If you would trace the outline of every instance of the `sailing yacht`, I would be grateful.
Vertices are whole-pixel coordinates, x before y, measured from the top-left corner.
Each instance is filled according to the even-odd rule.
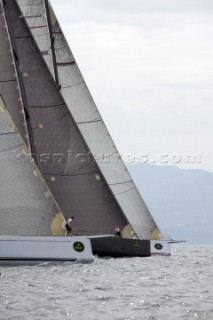
[[[0,174],[1,178],[0,199],[0,265],[10,265],[31,264],[53,262],[71,261],[80,262],[93,262],[90,240],[82,237],[65,237],[66,232],[64,226],[65,220],[54,198],[46,184],[27,147],[21,137],[13,121],[10,116],[4,103],[0,95]]]
[[[28,146],[44,180],[57,202],[65,219],[74,216],[73,227],[74,234],[87,236],[99,242],[106,234],[107,242],[117,226],[121,229],[122,239],[146,241],[151,242],[151,248],[153,253],[169,254],[169,242],[162,240],[161,232],[136,187],[110,136],[87,87],[51,6],[46,0],[38,0],[34,2],[27,0],[3,0],[1,4],[2,11],[0,28],[3,41],[1,48],[0,70],[3,70],[0,86],[0,92],[22,138]],[[105,162],[103,158],[105,154],[116,155],[116,161]],[[95,159],[93,155],[100,155]]]
[[[142,198],[118,152],[118,151],[107,129],[83,78],[73,54],[67,42],[50,2],[41,0],[39,7],[39,16],[38,14],[38,6],[30,4],[27,0],[23,2],[20,0],[20,7],[37,44],[64,99],[76,123],[92,154],[96,155],[96,162],[106,182],[110,188],[123,213],[128,220],[128,224],[122,229],[122,236],[125,238],[130,238],[147,239],[151,240],[151,250],[153,254],[170,254],[170,245],[168,241],[164,240],[160,230],[153,218]],[[109,155],[112,161],[105,161],[104,155]],[[97,229],[93,232],[97,233]]]

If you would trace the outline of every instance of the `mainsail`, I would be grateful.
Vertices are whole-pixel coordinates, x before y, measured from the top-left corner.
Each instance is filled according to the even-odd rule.
[[[74,120],[37,46],[18,6],[16,1],[12,0],[3,0],[4,18],[7,26],[15,62],[19,85],[25,111],[31,132],[29,135],[31,148],[35,153],[35,157],[40,170],[44,178],[66,218],[74,216],[74,226],[78,227],[79,231],[85,234],[95,234],[112,233],[117,225],[122,229],[128,225],[128,221],[110,189],[97,165]],[[35,4],[38,2],[30,1],[29,4]]]
[[[159,229],[136,187],[112,140],[99,112],[87,87],[72,53],[50,4],[49,5],[49,12],[47,7],[46,16],[50,18],[51,26],[49,26],[50,38],[54,39],[52,47],[48,42],[40,44],[41,43],[34,31],[36,26],[39,29],[38,20],[26,18],[41,52],[46,51],[51,57],[50,49],[53,49],[52,54],[57,59],[51,59],[53,65],[49,68],[53,75],[57,75],[58,82],[64,99],[76,123],[90,150],[94,156],[98,166],[106,182],[109,186],[117,202],[139,238],[148,239],[157,239],[161,236]],[[20,8],[27,7],[30,15],[34,14],[34,9],[30,0],[19,0]],[[125,236],[131,236],[132,229],[129,225],[125,230]],[[41,22],[40,28],[46,32]],[[47,1],[41,0],[40,3],[47,3]],[[48,18],[46,21],[46,27],[48,27]],[[54,68],[57,71],[53,72]]]
[[[1,178],[0,191],[0,235],[27,236],[39,236],[64,235],[65,231],[62,226],[64,219],[49,189],[46,185],[33,159],[30,155],[30,152],[20,135],[12,120],[0,95],[0,174]]]

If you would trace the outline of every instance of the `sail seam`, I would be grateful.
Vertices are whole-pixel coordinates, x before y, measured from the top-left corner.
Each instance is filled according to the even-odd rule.
[[[23,17],[28,19],[29,18],[40,18],[44,16],[42,15],[34,15],[32,16],[25,16]]]
[[[85,121],[79,122],[75,122],[80,125],[83,124],[88,124],[97,122],[101,122],[103,120],[101,119],[94,119],[96,120]]]
[[[97,173],[97,171],[93,171],[93,172],[80,173],[74,174],[62,174],[64,173],[60,174],[55,174],[54,172],[54,174],[42,172],[43,175],[52,176],[64,176],[68,177],[77,176],[82,176],[86,175],[95,174]]]
[[[44,25],[40,26],[36,26],[30,27],[30,29],[34,29],[43,28],[47,28],[47,25]]]
[[[52,108],[64,106],[64,104],[57,104],[59,105],[45,106],[30,106],[30,105],[27,107],[32,108]]]
[[[4,133],[0,133],[0,136],[4,135],[15,134],[18,132],[6,132]]]
[[[19,7],[37,7],[41,5],[40,0],[38,3],[28,4],[19,4]]]
[[[132,188],[121,192],[115,193],[115,195],[120,195],[131,191],[135,189],[136,188]]]
[[[0,80],[1,83],[14,82],[16,82],[16,79],[12,79],[8,80]]]
[[[85,83],[83,81],[72,85],[62,86],[61,89],[66,89],[71,88],[82,85],[83,84]]]
[[[108,184],[112,186],[115,185],[119,185],[133,182],[130,180],[128,181],[126,181],[114,183],[110,183]]]
[[[56,63],[58,67],[59,66],[63,66],[72,65],[76,63],[75,61],[70,61],[68,62],[58,62]]]

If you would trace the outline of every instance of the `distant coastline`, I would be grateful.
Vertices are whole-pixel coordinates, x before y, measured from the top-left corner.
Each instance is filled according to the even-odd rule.
[[[198,245],[213,245],[213,173],[199,169],[181,169],[175,166],[165,166],[146,164],[128,164],[128,168],[136,184],[152,214],[165,236],[170,236],[175,239],[182,239],[187,240],[187,244]]]

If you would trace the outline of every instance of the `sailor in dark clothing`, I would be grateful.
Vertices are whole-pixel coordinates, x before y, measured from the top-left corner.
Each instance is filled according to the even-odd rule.
[[[116,227],[114,231],[114,237],[118,238],[121,237],[121,233],[119,227]]]
[[[75,217],[72,217],[68,219],[65,225],[65,227],[67,231],[67,236],[72,236],[72,232],[71,223],[74,218]]]

